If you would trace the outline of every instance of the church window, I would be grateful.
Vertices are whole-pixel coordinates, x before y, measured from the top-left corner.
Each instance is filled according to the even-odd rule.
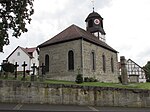
[[[49,55],[46,55],[45,58],[45,71],[48,72],[49,72]]]
[[[92,51],[91,56],[92,66],[92,70],[95,70],[95,53],[93,52]]]
[[[90,26],[88,27],[93,27],[93,20],[89,20],[88,25]]]
[[[103,67],[103,71],[106,72],[106,59],[104,53],[102,56]]]
[[[74,70],[74,53],[71,49],[68,53],[68,70]]]
[[[111,59],[111,71],[114,72],[114,61],[112,56]]]

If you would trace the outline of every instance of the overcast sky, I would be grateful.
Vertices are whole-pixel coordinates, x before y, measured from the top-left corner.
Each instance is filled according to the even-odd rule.
[[[126,59],[131,59],[143,67],[150,59],[150,21],[150,0],[95,0],[94,7],[95,5],[95,11],[99,13],[104,19],[104,29],[106,33],[106,43],[108,44],[119,52],[118,58],[125,55]],[[33,16],[32,15],[32,20],[30,25],[28,25],[28,32],[24,34],[18,39],[14,38],[15,37],[10,37],[10,45],[4,47],[4,53],[0,53],[0,62],[8,56],[17,46],[26,47],[35,47],[56,35],[57,34],[71,25],[74,24],[84,29],[85,29],[85,19],[88,15],[88,14],[92,12],[92,5],[91,0],[34,0],[34,6],[35,12]]]

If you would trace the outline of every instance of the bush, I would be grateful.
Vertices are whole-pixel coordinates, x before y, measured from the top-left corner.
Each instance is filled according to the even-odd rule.
[[[98,82],[98,80],[93,77],[85,77],[84,80],[84,82]]]
[[[2,69],[6,72],[8,72],[13,73],[14,71],[14,65],[11,63],[3,63],[2,65]]]
[[[84,82],[90,82],[88,77],[85,77],[84,80]]]
[[[118,79],[121,84],[122,82],[121,76],[118,76]]]
[[[75,82],[78,83],[78,84],[83,83],[83,78],[82,74],[78,74],[76,78]]]

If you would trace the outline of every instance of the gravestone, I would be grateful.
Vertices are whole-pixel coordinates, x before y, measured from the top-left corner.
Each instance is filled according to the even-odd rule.
[[[129,79],[131,83],[139,83],[139,75],[131,74],[133,75],[129,75]]]

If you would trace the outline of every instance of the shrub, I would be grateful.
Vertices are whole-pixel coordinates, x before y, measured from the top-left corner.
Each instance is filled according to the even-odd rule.
[[[121,76],[122,75],[118,76],[118,79],[121,84],[122,82]]]
[[[75,82],[78,83],[78,84],[83,83],[83,78],[82,74],[78,74],[76,78]]]
[[[2,65],[2,69],[6,72],[8,72],[13,73],[14,71],[14,65],[11,63],[3,63]]]
[[[87,77],[85,77],[84,80],[84,82],[89,82],[89,78]]]
[[[98,82],[98,80],[96,78],[92,77],[85,77],[84,80],[84,82]]]

